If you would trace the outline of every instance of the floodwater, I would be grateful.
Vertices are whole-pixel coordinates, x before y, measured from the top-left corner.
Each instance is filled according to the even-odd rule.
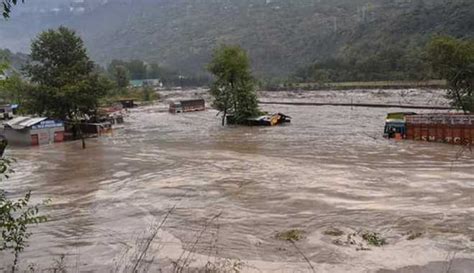
[[[152,273],[161,268],[165,272],[173,271],[173,262],[189,264],[184,272],[201,266],[207,262],[228,261],[219,271],[238,260],[243,272],[313,272],[348,272],[389,272],[428,267],[443,271],[448,266],[455,272],[472,272],[474,256],[474,154],[451,145],[405,141],[401,142],[385,140],[381,136],[386,112],[400,110],[340,107],[282,106],[263,106],[263,110],[284,112],[294,118],[291,124],[272,128],[222,127],[215,110],[173,115],[164,112],[165,104],[131,110],[124,129],[116,131],[112,136],[87,140],[87,150],[81,150],[78,141],[32,148],[12,148],[8,153],[18,161],[14,166],[16,173],[5,185],[11,194],[20,194],[32,189],[35,201],[51,198],[50,206],[42,210],[49,215],[49,221],[33,229],[30,246],[22,256],[23,264],[35,263],[38,268],[48,268],[60,255],[65,254],[65,263],[72,272],[115,272],[134,262],[133,256],[162,220],[166,219],[147,251],[146,261]],[[388,245],[362,250],[351,244],[335,244],[334,240],[345,241],[349,232],[375,231],[387,240]],[[292,229],[302,230],[302,239],[294,243],[276,239],[276,234]],[[344,235],[335,237],[324,233],[330,228],[343,230]],[[7,265],[11,257],[1,253],[0,262]],[[413,241],[406,238],[412,233],[420,234]]]

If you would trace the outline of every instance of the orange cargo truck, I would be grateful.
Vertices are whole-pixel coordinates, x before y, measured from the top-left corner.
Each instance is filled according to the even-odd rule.
[[[444,113],[430,113],[426,114],[404,113],[390,113],[387,117],[384,136],[388,138],[394,138],[398,136],[403,139],[446,143],[463,145],[470,144],[474,144],[474,114]]]

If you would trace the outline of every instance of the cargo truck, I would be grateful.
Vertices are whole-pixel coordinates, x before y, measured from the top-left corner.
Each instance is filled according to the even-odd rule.
[[[384,137],[389,138],[403,139],[423,141],[437,142],[464,145],[474,144],[474,114],[444,113],[433,113],[419,114],[408,112],[400,112],[396,113],[389,113],[386,120],[384,133]]]

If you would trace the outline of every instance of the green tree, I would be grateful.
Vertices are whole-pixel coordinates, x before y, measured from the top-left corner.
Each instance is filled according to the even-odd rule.
[[[113,61],[109,64],[108,69],[109,74],[113,76],[115,73],[116,68],[122,66],[126,68],[128,72],[129,76],[132,80],[137,80],[146,79],[149,73],[148,70],[147,66],[143,61],[139,60],[132,60],[128,62],[127,61],[119,60],[111,60]]]
[[[0,61],[0,75],[3,75],[5,70],[8,68],[8,64],[5,62]],[[1,79],[0,84],[3,84],[5,81],[6,80],[2,80]]]
[[[127,63],[127,67],[130,73],[130,75],[133,80],[137,80],[146,79],[147,75],[147,67],[143,61],[139,60],[133,60]]]
[[[99,99],[105,95],[107,91],[107,87],[103,85],[97,73],[93,73],[94,67],[94,63],[90,61],[82,40],[73,30],[61,26],[56,30],[49,30],[42,33],[32,42],[31,49],[31,62],[27,65],[25,70],[35,86],[30,90],[27,105],[30,113],[67,120],[75,119],[86,114],[90,115],[95,113],[99,103]]]
[[[15,5],[21,1],[15,0],[2,0],[1,2],[3,7],[3,11],[2,14],[4,18],[9,18],[11,12],[11,8]],[[24,3],[24,0],[21,0],[22,3]]]
[[[145,86],[142,91],[143,93],[143,100],[148,102],[152,100],[153,90],[151,87],[147,86]]]
[[[15,73],[7,79],[0,83],[0,101],[7,103],[23,104],[27,98],[28,92],[31,88],[31,85],[24,81],[19,75]]]
[[[156,63],[153,63],[149,65],[147,71],[147,78],[152,79],[157,79],[161,77],[162,72],[162,68]]]
[[[212,62],[208,65],[208,70],[216,77],[211,87],[211,94],[214,98],[213,104],[216,109],[223,112],[222,123],[224,126],[226,116],[232,113],[237,123],[242,122],[248,118],[259,114],[257,98],[255,91],[255,81],[251,74],[249,59],[246,52],[238,46],[222,46],[215,50]]]
[[[114,75],[115,69],[116,67],[121,66],[126,67],[128,70],[127,63],[125,61],[113,59],[115,60],[110,61],[112,62],[107,66],[107,69],[108,73],[112,76]]]
[[[447,96],[452,102],[453,106],[466,112],[474,112],[474,40],[462,40],[451,37],[442,36],[434,38],[428,45],[427,49],[429,61],[433,70],[437,76],[441,77],[447,80],[448,84],[448,89]]]
[[[116,84],[119,89],[119,90],[123,90],[129,86],[130,78],[129,72],[126,67],[122,65],[117,65],[119,66],[115,66],[113,73],[113,80],[114,78]]]

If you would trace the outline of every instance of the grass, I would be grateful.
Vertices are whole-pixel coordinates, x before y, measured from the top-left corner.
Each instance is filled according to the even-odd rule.
[[[323,232],[325,235],[332,236],[336,237],[344,235],[344,232],[336,228],[331,228]]]
[[[291,229],[293,230],[290,230],[282,232],[276,234],[276,238],[280,240],[287,241],[298,241],[302,239],[303,237],[304,231],[295,229]]]
[[[362,238],[370,245],[379,247],[387,244],[386,239],[381,237],[380,234],[379,234],[375,232],[365,232],[362,234]]]
[[[360,251],[366,251],[370,250],[370,246],[380,247],[384,245],[388,244],[385,238],[382,237],[379,233],[367,231],[362,232],[358,232],[348,233],[345,238],[338,238],[333,240],[333,244],[340,246],[351,247],[355,248],[355,250]],[[324,234],[331,236],[336,236],[338,237],[343,235],[342,231],[335,229],[331,229],[324,232]]]

